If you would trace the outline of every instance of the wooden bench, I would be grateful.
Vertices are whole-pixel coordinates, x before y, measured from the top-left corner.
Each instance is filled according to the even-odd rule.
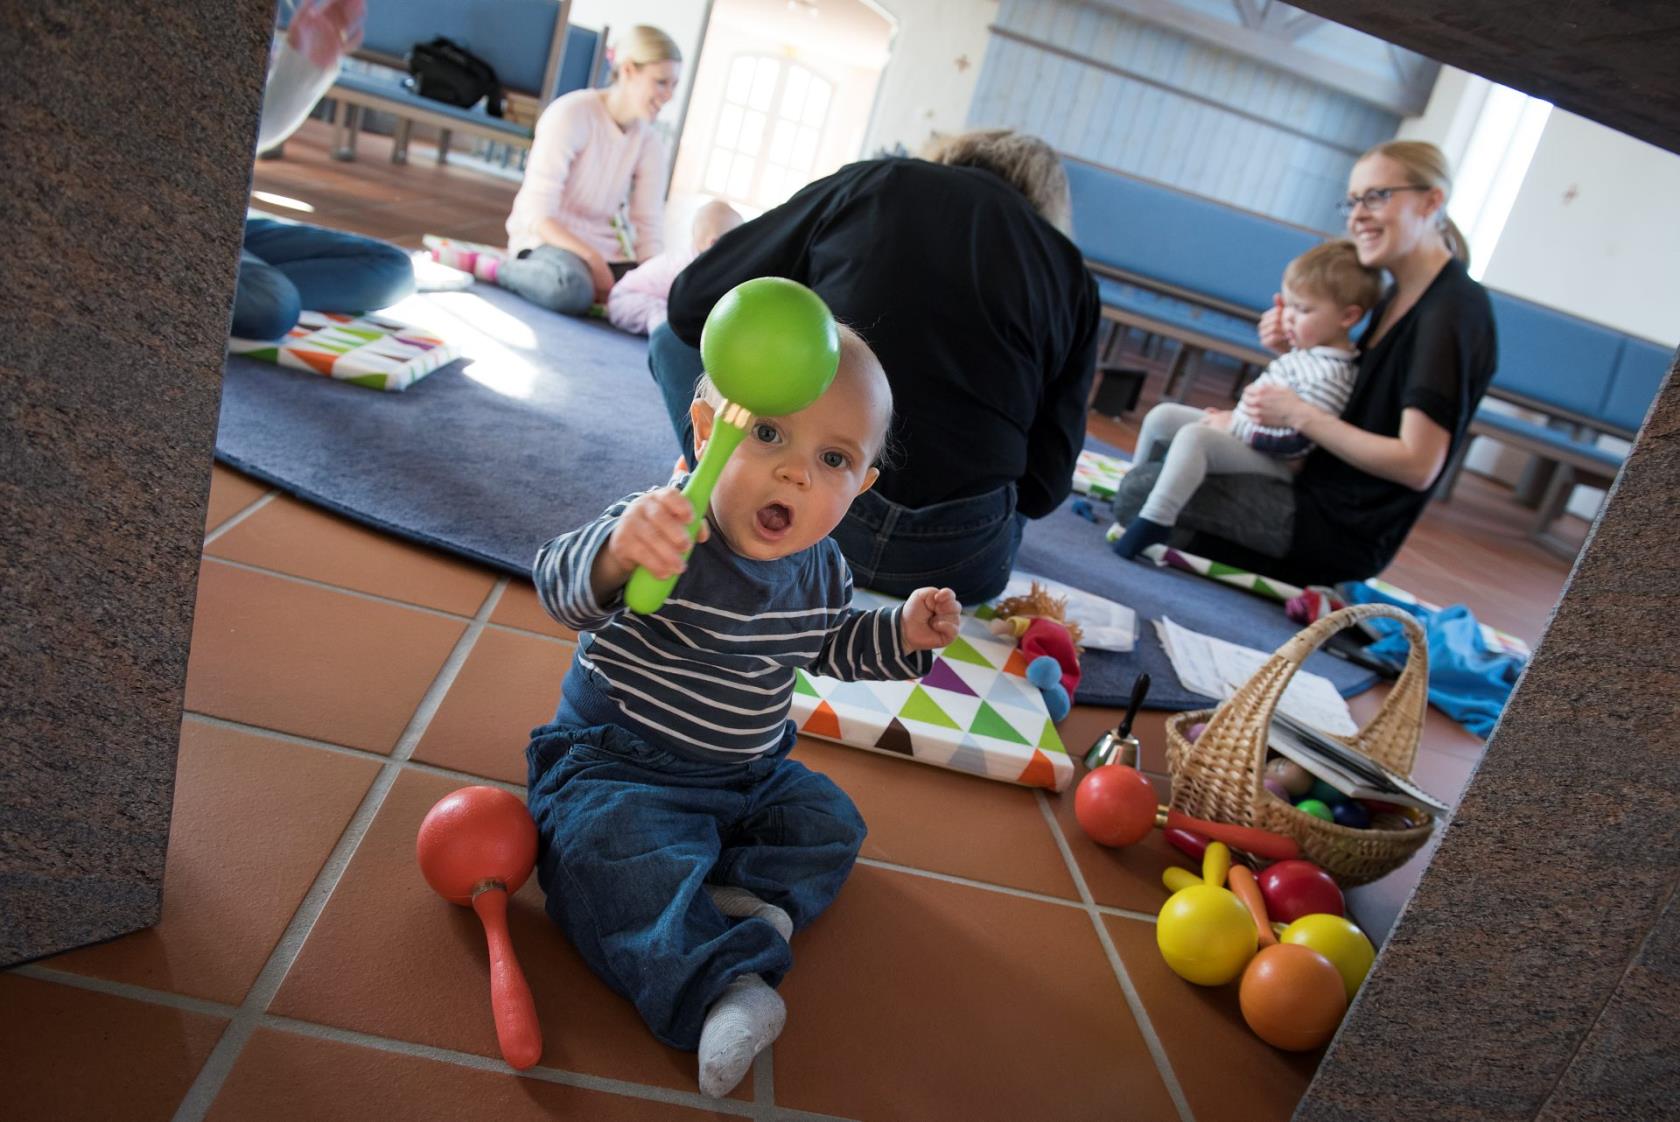
[[[570,0],[403,0],[369,5],[363,44],[353,57],[380,69],[370,73],[341,72],[326,96],[333,100],[334,157],[354,160],[361,115],[368,110],[393,114],[398,120],[390,159],[405,163],[411,131],[415,122],[440,129],[437,162],[446,163],[452,135],[458,133],[521,149],[531,147],[536,119],[547,104],[562,93],[594,85],[604,70],[606,33],[568,24]],[[492,117],[481,108],[462,108],[420,96],[405,86],[407,50],[439,36],[447,37],[487,62],[495,71],[511,107],[503,118]]]

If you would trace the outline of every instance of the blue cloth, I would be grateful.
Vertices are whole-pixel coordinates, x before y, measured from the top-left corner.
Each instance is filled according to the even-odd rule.
[[[765,918],[725,918],[703,889],[705,883],[739,886],[788,913],[797,931],[830,905],[852,868],[867,829],[851,800],[829,779],[786,757],[796,738],[791,721],[776,752],[744,762],[703,762],[678,756],[612,724],[589,724],[590,717],[563,700],[555,722],[535,730],[528,751],[528,805],[539,831],[537,871],[549,913],[597,976],[634,1005],[657,1039],[673,1047],[695,1050],[707,1011],[731,981],[750,972],[777,986],[793,960],[788,944]]]
[[[923,586],[950,587],[962,604],[982,603],[1000,595],[1008,581],[1027,519],[1016,511],[1016,486],[1010,484],[985,493],[916,509],[893,501],[873,489],[857,497],[832,535],[851,566],[857,584],[888,595],[905,596]],[[693,465],[691,409],[695,384],[703,370],[700,353],[663,324],[649,334],[648,367],[661,393],[681,454]]]
[[[1349,603],[1381,603],[1396,606],[1416,617],[1425,627],[1429,660],[1428,693],[1430,702],[1480,738],[1490,735],[1526,663],[1521,658],[1489,648],[1481,633],[1479,623],[1466,605],[1455,605],[1434,611],[1390,597],[1364,582],[1347,582],[1337,589]],[[1366,648],[1367,653],[1400,666],[1405,662],[1410,648],[1399,621],[1377,618],[1363,624],[1383,636]]]
[[[297,323],[301,310],[347,313],[359,313],[391,305],[414,291],[413,267],[406,253],[399,248],[366,237],[307,225],[249,216],[246,223],[230,334],[241,339],[280,339]]]

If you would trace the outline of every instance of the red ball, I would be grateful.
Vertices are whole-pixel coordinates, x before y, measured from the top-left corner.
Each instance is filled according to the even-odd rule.
[[[1110,764],[1093,769],[1079,784],[1075,797],[1075,813],[1080,825],[1093,840],[1103,845],[1117,847],[1134,844],[1146,836],[1155,823],[1158,806],[1157,796],[1149,780],[1138,770],[1122,765]]]
[[[434,890],[454,904],[470,905],[477,889],[486,881],[500,882],[511,895],[531,874],[537,853],[538,831],[523,801],[506,790],[482,785],[461,788],[440,799],[426,815],[417,834],[416,853],[423,875]]]
[[[1346,913],[1342,892],[1330,874],[1309,861],[1294,859],[1274,863],[1259,874],[1258,880],[1269,918],[1274,922],[1290,923],[1302,916],[1321,913],[1342,916]]]

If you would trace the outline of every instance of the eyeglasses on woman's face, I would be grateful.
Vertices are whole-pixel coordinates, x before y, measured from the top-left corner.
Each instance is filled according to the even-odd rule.
[[[1361,194],[1348,196],[1336,203],[1336,209],[1344,218],[1349,216],[1362,204],[1370,214],[1380,213],[1386,206],[1395,192],[1404,191],[1428,191],[1433,188],[1425,186],[1405,185],[1369,189]]]

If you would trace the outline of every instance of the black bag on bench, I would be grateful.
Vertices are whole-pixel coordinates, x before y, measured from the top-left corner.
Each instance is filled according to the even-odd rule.
[[[486,99],[486,111],[490,117],[503,117],[503,89],[493,68],[486,62],[446,37],[439,36],[429,43],[418,43],[410,48],[406,60],[411,77],[406,84],[421,96],[468,109],[482,99]]]

